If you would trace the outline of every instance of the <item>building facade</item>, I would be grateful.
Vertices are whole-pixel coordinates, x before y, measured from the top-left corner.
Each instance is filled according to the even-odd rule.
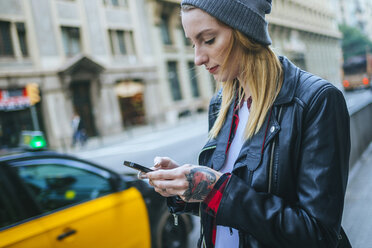
[[[282,54],[286,56],[303,69],[322,77],[334,84],[341,89],[341,77],[342,53],[340,41],[341,35],[338,29],[337,17],[338,13],[332,6],[330,1],[314,0],[309,1],[293,0],[277,0],[273,2],[272,12],[268,17],[269,25],[269,29],[273,42],[272,47],[278,54]]]
[[[157,68],[154,62],[154,52],[150,44],[151,38],[146,17],[145,1],[107,0],[0,0],[1,49],[0,58],[0,89],[9,97],[30,83],[38,83],[42,99],[36,106],[40,127],[46,134],[51,148],[70,147],[72,135],[71,119],[75,111],[80,115],[88,136],[103,136],[121,132],[123,128],[156,120],[161,109],[154,103],[157,99],[155,94],[158,88]],[[15,144],[21,129],[35,129],[30,120],[30,108],[26,105],[1,110],[1,133],[3,144]],[[19,104],[14,100],[13,105]]]
[[[71,119],[75,112],[79,114],[84,124],[88,136],[104,136],[119,133],[135,125],[175,122],[183,116],[206,110],[210,99],[216,88],[216,83],[203,67],[195,67],[193,61],[193,49],[184,36],[179,14],[179,0],[0,0],[0,93],[0,102],[6,98],[10,99],[4,108],[0,103],[0,145],[17,143],[20,130],[36,129],[32,120],[31,109],[36,110],[39,126],[47,136],[51,148],[66,148],[71,145],[72,133]],[[268,17],[274,50],[279,54],[285,55],[305,69],[321,76],[338,85],[341,81],[339,72],[341,53],[335,15],[328,4],[320,0],[314,0],[309,3],[298,0],[276,0],[273,4],[273,12]],[[42,99],[34,107],[15,101],[15,96],[31,83],[36,83],[39,87]]]

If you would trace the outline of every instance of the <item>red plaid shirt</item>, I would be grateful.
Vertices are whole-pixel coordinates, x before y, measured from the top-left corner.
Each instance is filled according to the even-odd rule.
[[[214,218],[214,222],[212,234],[212,242],[214,246],[215,244],[216,236],[217,226],[215,222],[216,215],[222,198],[223,193],[229,179],[230,179],[231,175],[230,173],[225,173],[227,174],[223,174],[217,182],[214,187],[204,200],[204,204],[206,204],[206,210],[205,208],[206,213],[210,215]]]

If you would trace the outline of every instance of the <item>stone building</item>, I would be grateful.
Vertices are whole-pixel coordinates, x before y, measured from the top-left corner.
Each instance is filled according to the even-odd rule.
[[[122,131],[124,127],[139,125],[158,120],[162,110],[157,103],[159,99],[157,95],[159,82],[152,43],[151,30],[148,24],[148,16],[144,0],[0,0],[0,26],[1,30],[0,55],[0,87],[12,101],[12,108],[0,111],[2,143],[11,142],[13,146],[21,129],[35,129],[31,124],[29,106],[20,106],[16,99],[10,97],[31,82],[39,84],[42,99],[36,106],[41,129],[46,133],[51,148],[61,148],[70,146],[72,134],[71,120],[74,112],[78,113],[83,121],[88,136],[101,136],[114,134]]]
[[[44,131],[52,148],[66,148],[70,146],[72,134],[71,121],[74,111],[80,115],[89,136],[103,136],[117,134],[135,125],[154,124],[166,122],[175,122],[183,116],[206,110],[210,98],[215,91],[215,82],[203,67],[196,68],[193,63],[193,50],[184,36],[179,15],[179,0],[0,0],[0,147],[8,143],[15,144],[20,131],[26,129],[33,129],[30,107],[27,103],[18,101],[16,96],[22,93],[25,86],[30,83],[38,83],[41,94],[41,101],[35,105],[40,128]],[[315,0],[305,2],[298,0],[275,0],[273,4],[273,13],[268,17],[274,50],[279,54],[283,54],[305,69],[323,77],[338,85],[340,81],[339,69],[341,54],[339,43],[340,34],[337,29],[335,16],[327,1]],[[3,108],[4,98],[8,101]]]

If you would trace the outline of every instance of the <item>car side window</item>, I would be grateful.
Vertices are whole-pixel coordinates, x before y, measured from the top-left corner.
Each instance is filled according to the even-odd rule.
[[[5,177],[4,179],[2,174],[1,176],[0,174],[0,228],[14,223],[20,220],[21,218],[19,214],[13,206],[11,201],[9,201],[9,196],[6,187]]]
[[[53,163],[46,162],[36,163],[31,164],[24,164],[16,166],[15,168],[19,176],[29,188],[35,199],[44,213],[85,201],[91,200],[109,193],[112,192],[112,188],[109,179],[91,171],[86,169],[53,162]]]
[[[40,211],[35,204],[33,200],[25,190],[23,183],[19,181],[18,177],[14,177],[14,174],[4,165],[0,164],[0,229],[31,217],[37,215]],[[27,208],[24,208],[24,203],[28,203]]]

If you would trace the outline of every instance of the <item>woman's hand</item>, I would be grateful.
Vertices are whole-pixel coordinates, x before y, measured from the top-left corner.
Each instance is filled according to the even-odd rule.
[[[154,186],[155,191],[165,197],[175,196],[177,195],[182,198],[185,202],[202,202],[212,189],[222,174],[207,167],[187,164],[179,166],[172,160],[168,158],[160,158],[158,165],[155,166],[155,171],[146,173],[146,178],[148,178],[151,185]]]
[[[168,157],[155,157],[154,160],[154,167],[152,169],[156,170],[161,169],[173,169],[179,167],[180,165],[176,162],[170,158]]]

